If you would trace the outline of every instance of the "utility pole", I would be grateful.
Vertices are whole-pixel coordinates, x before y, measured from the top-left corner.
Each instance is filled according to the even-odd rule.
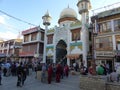
[[[96,19],[97,21],[97,16],[95,16],[91,17],[92,24],[91,22],[89,28],[89,29],[91,32],[91,34],[92,38],[91,36],[92,40],[92,59],[91,64],[93,68],[93,75],[96,75],[96,69],[95,56],[95,38],[97,35],[97,26],[96,21],[97,23]]]

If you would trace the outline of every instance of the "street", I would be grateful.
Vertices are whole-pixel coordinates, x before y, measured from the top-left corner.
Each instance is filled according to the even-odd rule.
[[[53,80],[51,84],[41,83],[41,81],[36,79],[35,78],[35,73],[32,73],[32,75],[28,76],[25,82],[25,85],[22,87],[18,87],[16,86],[17,78],[17,77],[10,76],[8,77],[3,77],[2,81],[2,85],[0,86],[0,90],[80,90],[79,85],[79,75],[70,75],[67,79],[65,76],[63,80],[62,78],[60,83],[57,83],[54,81]]]

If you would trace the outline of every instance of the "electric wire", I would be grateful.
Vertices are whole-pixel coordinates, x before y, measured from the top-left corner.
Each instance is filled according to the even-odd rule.
[[[0,11],[0,12],[14,19],[24,23],[27,23],[29,25],[36,26],[38,25],[33,24],[23,20],[13,16],[1,10]]]

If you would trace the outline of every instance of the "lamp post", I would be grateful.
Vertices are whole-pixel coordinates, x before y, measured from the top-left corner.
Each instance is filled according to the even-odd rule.
[[[43,25],[45,26],[45,30],[44,39],[44,50],[43,54],[44,52],[43,57],[43,63],[46,63],[46,51],[47,39],[47,33],[48,27],[50,24],[51,17],[49,15],[48,10],[45,15],[42,17],[43,21]]]
[[[94,27],[93,23],[90,23],[89,30],[90,30],[92,35],[91,34],[92,42],[92,56],[91,65],[93,68],[93,75],[96,75],[96,70],[95,57],[95,38],[97,35],[96,31],[95,33],[94,31]]]

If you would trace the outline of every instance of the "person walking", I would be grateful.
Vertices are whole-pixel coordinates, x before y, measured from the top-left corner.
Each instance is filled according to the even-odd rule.
[[[69,69],[68,65],[65,65],[64,70],[66,78],[67,77],[69,76]]]
[[[6,78],[7,74],[7,69],[4,65],[3,72],[3,76],[5,76]]]
[[[118,73],[117,75],[116,70],[112,70],[114,71],[110,74],[110,81],[113,82],[117,82],[118,77]]]
[[[52,79],[52,75],[53,71],[52,65],[49,65],[48,70],[48,84],[51,84]]]
[[[2,68],[0,66],[0,85],[2,85],[1,81],[2,79]]]
[[[104,67],[103,69],[102,65],[100,65],[97,70],[97,74],[99,75],[103,75],[104,73]]]
[[[63,79],[64,75],[64,65],[61,64],[61,79]]]
[[[42,66],[41,77],[41,82],[45,83],[46,79],[46,66],[44,62]]]
[[[60,64],[57,64],[56,71],[56,82],[59,83],[60,81],[61,72],[61,68]]]
[[[53,64],[52,69],[53,67],[52,79],[54,81],[55,81],[56,73],[56,64]]]
[[[17,68],[17,78],[18,76],[17,83],[17,87],[20,87],[18,86],[22,87],[22,82],[23,74],[23,70],[22,63],[20,63],[20,64]]]
[[[23,86],[25,81],[27,77],[27,65],[24,65],[22,71],[22,86]]]
[[[89,75],[94,75],[94,69],[92,65],[88,68],[88,71]]]

